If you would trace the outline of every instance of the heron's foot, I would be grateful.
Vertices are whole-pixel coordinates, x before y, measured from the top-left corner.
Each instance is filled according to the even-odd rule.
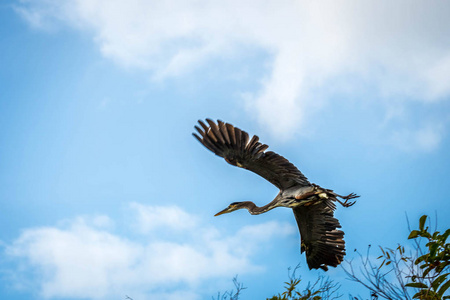
[[[343,197],[342,198],[346,200],[354,199],[360,197],[360,196],[354,193],[352,193],[348,195]]]
[[[349,200],[347,199],[343,202],[338,199],[336,200],[344,207],[349,207],[355,204],[356,202],[357,201],[349,202]]]
[[[336,200],[344,207],[349,207],[355,204],[357,202],[355,201],[350,201],[348,200],[354,199],[360,197],[360,196],[353,193],[350,194],[346,196],[339,196],[346,201],[343,202],[338,199]]]

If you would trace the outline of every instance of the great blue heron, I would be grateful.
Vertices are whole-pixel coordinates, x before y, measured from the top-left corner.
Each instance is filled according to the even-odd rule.
[[[352,193],[346,196],[339,195],[330,190],[310,183],[304,175],[291,163],[283,157],[271,151],[265,151],[269,146],[259,143],[259,138],[255,134],[250,140],[248,133],[220,120],[216,123],[209,119],[205,119],[209,126],[199,120],[200,127],[194,126],[200,135],[192,133],[204,146],[219,156],[223,157],[228,163],[254,172],[278,187],[280,191],[273,201],[261,207],[256,206],[253,202],[248,201],[231,203],[228,207],[215,215],[216,216],[245,208],[253,215],[262,214],[276,207],[285,207],[292,208],[299,228],[301,239],[301,253],[306,252],[306,257],[309,268],[328,270],[328,266],[335,267],[342,262],[345,252],[344,232],[336,229],[341,227],[339,221],[333,216],[333,212],[336,208],[335,200],[345,207],[349,207],[355,203],[348,200],[360,197]],[[344,199],[343,203],[338,197]]]

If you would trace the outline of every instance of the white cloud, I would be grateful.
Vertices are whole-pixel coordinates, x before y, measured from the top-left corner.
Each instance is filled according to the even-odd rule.
[[[151,1],[141,0],[121,1],[99,0],[21,0],[17,10],[33,25],[39,27],[49,27],[62,24],[89,31],[93,36],[104,55],[125,66],[149,69],[157,79],[183,74],[215,57],[234,54],[245,49],[244,45],[257,46],[273,56],[271,72],[265,75],[262,88],[247,98],[247,105],[260,123],[282,139],[306,122],[317,103],[339,91],[353,96],[361,90],[360,86],[349,88],[356,83],[374,87],[374,98],[411,98],[424,101],[434,102],[448,97],[450,93],[450,46],[448,37],[450,33],[450,3],[446,1],[437,2],[404,0],[395,2],[374,0],[370,1],[296,1],[292,0],[244,1],[220,1],[192,0]],[[330,87],[338,76],[347,79],[339,86]]]
[[[61,226],[26,229],[12,244],[6,247],[6,254],[19,264],[27,281],[35,282],[43,298],[74,298],[107,299],[129,296],[151,299],[181,299],[200,299],[201,295],[198,288],[208,280],[230,278],[236,274],[242,274],[263,270],[260,266],[254,264],[251,259],[266,242],[276,237],[294,233],[293,226],[272,222],[245,227],[229,236],[213,227],[200,224],[197,217],[191,215],[176,207],[145,206],[141,204],[133,203],[132,208],[137,223],[132,226],[147,235],[132,240],[111,231],[112,220],[106,216],[96,217],[77,217],[70,221],[63,221]],[[158,235],[159,229],[166,226],[182,232],[185,238],[182,242],[176,236],[164,232]],[[185,221],[192,225],[175,229],[180,223]],[[31,279],[26,274],[36,274]],[[182,216],[179,221],[173,216]]]
[[[136,215],[135,226],[137,230],[142,233],[148,233],[156,229],[170,229],[178,231],[184,231],[193,229],[199,223],[194,216],[190,215],[177,206],[148,206],[134,202],[135,203],[130,204]]]
[[[405,129],[396,131],[391,135],[391,139],[392,143],[396,145],[400,148],[406,151],[414,151],[419,150],[423,151],[428,152],[435,150],[439,145],[441,143],[443,127],[441,123],[435,123],[431,124],[426,124],[416,129]]]

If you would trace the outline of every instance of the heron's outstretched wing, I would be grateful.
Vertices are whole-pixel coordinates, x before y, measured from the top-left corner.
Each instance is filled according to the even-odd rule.
[[[200,135],[193,134],[204,146],[216,154],[224,158],[230,164],[241,167],[254,172],[266,179],[279,188],[284,189],[297,185],[304,186],[310,185],[306,177],[291,163],[283,157],[271,151],[265,152],[268,146],[259,142],[259,138],[255,135],[250,140],[248,133],[220,120],[216,122],[206,118],[207,126],[203,121],[198,121],[202,128],[195,126]]]
[[[336,229],[341,227],[339,221],[332,215],[335,208],[334,203],[328,199],[316,203],[312,202],[307,206],[299,206],[293,209],[294,214],[300,231],[301,239],[301,252],[306,251],[306,255],[307,263],[310,269],[315,268],[321,268],[327,270],[327,266],[331,266],[335,267],[341,263],[345,254],[344,232]]]

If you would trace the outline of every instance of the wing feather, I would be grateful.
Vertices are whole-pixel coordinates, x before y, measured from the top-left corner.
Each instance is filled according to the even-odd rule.
[[[202,127],[205,132],[209,131],[208,130],[208,126],[207,126],[202,122],[204,121],[198,120],[198,122]]]
[[[332,215],[335,208],[334,203],[328,199],[308,206],[299,206],[293,209],[294,214],[300,231],[301,239],[301,252],[306,252],[307,263],[310,269],[316,268],[321,268],[327,270],[327,266],[331,266],[335,267],[342,262],[345,254],[344,232],[336,228],[341,228],[339,221]]]
[[[227,129],[228,134],[230,138],[230,145],[235,145],[236,143],[236,139],[234,131],[234,127],[230,124],[226,123],[225,125]]]
[[[241,141],[242,143],[241,135],[241,131],[240,129],[235,127],[234,129],[236,141],[235,149],[239,152],[241,152]]]
[[[256,147],[255,146],[259,140],[259,137],[255,135],[254,135],[248,144],[248,150],[250,151],[254,151],[252,150]]]
[[[284,189],[297,185],[302,186],[306,186],[310,185],[306,177],[291,163],[283,157],[271,151],[265,152],[269,145],[260,143],[259,139],[256,135],[250,138],[247,132],[241,130],[233,125],[219,121],[216,123],[209,119],[205,119],[209,126],[199,119],[200,127],[194,126],[199,134],[193,134],[204,146],[217,155],[223,157],[228,162],[233,165],[245,168],[261,176],[279,188]]]
[[[221,121],[219,119],[218,123],[220,130],[220,131],[222,134],[224,138],[226,144],[229,145],[231,144],[227,129],[226,130],[226,125]]]
[[[220,142],[221,144],[225,144],[225,141],[219,128],[212,120],[208,119],[206,119],[206,120],[210,126],[211,131],[216,139],[216,141]]]

